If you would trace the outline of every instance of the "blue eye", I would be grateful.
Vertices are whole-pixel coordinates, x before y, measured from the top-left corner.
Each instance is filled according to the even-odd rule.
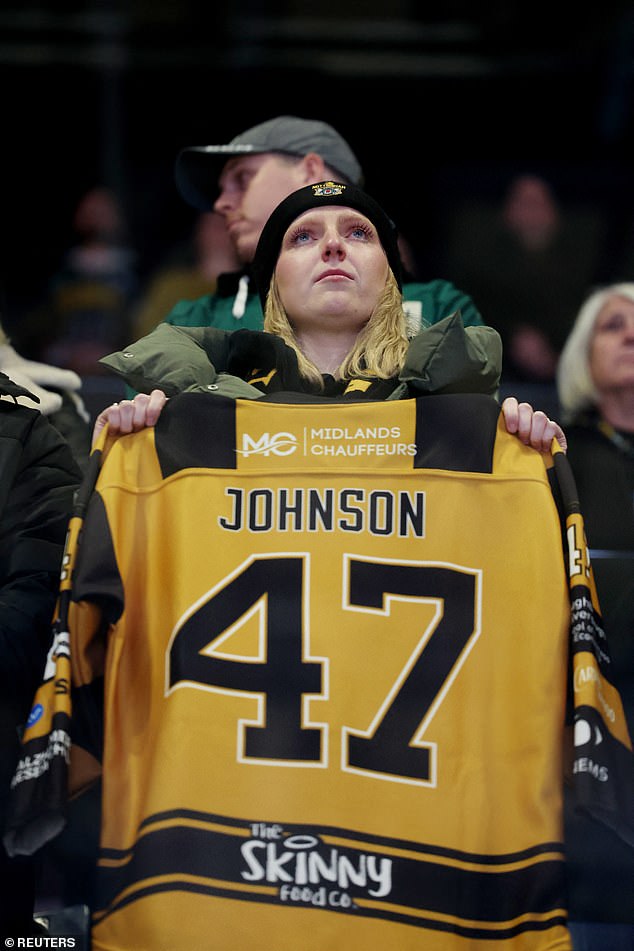
[[[293,234],[290,239],[290,244],[307,243],[310,239],[310,235],[308,231],[300,229]]]

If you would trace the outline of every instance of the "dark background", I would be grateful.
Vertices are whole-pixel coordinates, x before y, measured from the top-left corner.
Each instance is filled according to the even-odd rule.
[[[326,119],[339,129],[362,159],[367,189],[383,202],[415,247],[425,277],[441,276],[444,224],[456,202],[471,194],[499,195],[513,170],[534,170],[549,175],[563,199],[597,201],[607,213],[610,227],[603,270],[606,278],[620,277],[618,257],[634,221],[633,145],[634,14],[631,3],[603,2],[586,11],[551,2],[445,2],[433,5],[418,0],[315,2],[251,2],[136,0],[128,2],[8,2],[0,16],[0,74],[2,81],[3,284],[0,313],[9,330],[38,298],[72,238],[69,222],[80,195],[95,183],[110,185],[122,198],[142,277],[150,273],[191,228],[195,213],[178,197],[173,180],[173,161],[179,149],[186,145],[225,142],[252,124],[282,113]]]

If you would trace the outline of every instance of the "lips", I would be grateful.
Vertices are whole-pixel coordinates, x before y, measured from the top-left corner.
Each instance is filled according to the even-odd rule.
[[[334,277],[342,277],[347,279],[352,280],[352,276],[348,273],[340,269],[328,269],[317,276],[316,283],[324,279]]]

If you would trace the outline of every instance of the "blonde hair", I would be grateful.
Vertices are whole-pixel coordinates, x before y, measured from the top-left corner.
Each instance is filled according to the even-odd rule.
[[[590,351],[596,320],[607,301],[613,297],[622,297],[634,302],[634,283],[617,283],[595,290],[582,304],[559,358],[556,377],[558,397],[562,412],[563,421],[568,422],[578,414],[597,405],[599,400],[599,394],[592,378],[590,367]]]
[[[402,295],[392,271],[390,268],[386,284],[369,319],[357,336],[355,344],[338,369],[339,379],[349,379],[360,376],[388,379],[396,375],[402,368],[408,345],[406,318],[402,306]],[[302,352],[279,295],[276,279],[274,274],[266,300],[264,316],[264,331],[278,336],[296,352],[300,375],[305,379],[323,386],[322,372]]]

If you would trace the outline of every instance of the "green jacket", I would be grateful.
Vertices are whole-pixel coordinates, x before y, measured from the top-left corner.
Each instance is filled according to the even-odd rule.
[[[195,327],[213,327],[224,330],[246,329],[261,330],[263,325],[263,317],[259,298],[247,273],[225,273],[219,277],[216,292],[191,301],[180,301],[165,318],[166,323],[178,326]],[[437,279],[427,283],[413,282],[405,283],[403,287],[403,307],[407,316],[411,336],[415,335],[423,326],[433,324],[459,310],[465,326],[483,325],[484,321],[471,298],[448,281]]]
[[[233,398],[259,399],[265,394],[236,374],[226,372],[231,352],[240,332],[223,331],[213,327],[177,327],[163,322],[153,331],[124,350],[104,356],[100,362],[123,378],[129,387],[138,392],[148,393],[161,388],[169,397],[181,392],[211,392]],[[412,339],[397,385],[388,398],[397,399],[420,393],[474,392],[496,395],[501,372],[502,350],[499,333],[486,325],[464,327],[460,313],[456,313],[424,329]],[[278,339],[269,334],[246,332],[257,347],[259,339],[269,347],[273,341],[281,356],[293,352]]]

